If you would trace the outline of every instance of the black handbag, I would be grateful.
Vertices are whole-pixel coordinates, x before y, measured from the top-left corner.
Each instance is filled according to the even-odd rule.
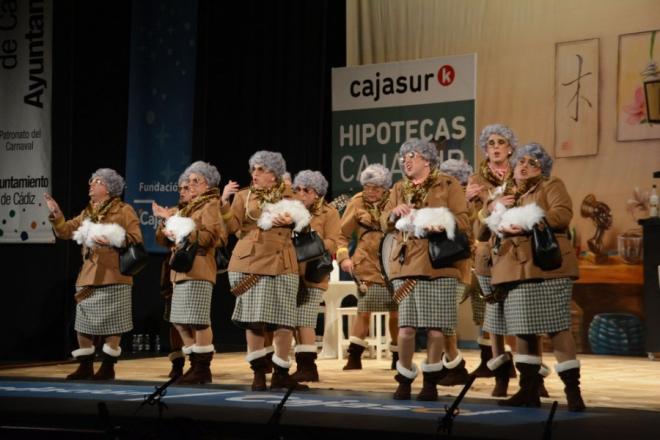
[[[451,266],[457,261],[470,257],[470,244],[467,235],[459,231],[456,232],[454,240],[449,240],[445,231],[440,232],[433,232],[428,234],[428,250],[432,268],[437,269]]]
[[[316,259],[321,257],[325,251],[325,247],[322,238],[313,230],[307,231],[309,232],[294,233],[292,239],[295,249],[298,262],[305,262]]]
[[[226,247],[222,246],[223,247],[218,247],[214,250],[216,251],[215,258],[217,269],[217,273],[223,273],[227,271],[230,259],[228,251]]]
[[[134,276],[140,272],[148,263],[148,254],[142,243],[134,243],[119,249],[119,266],[121,274],[128,276]]]
[[[545,219],[535,225],[532,230],[532,245],[533,261],[536,266],[546,271],[553,270],[560,268],[562,264],[562,259],[560,247],[552,230]]]
[[[198,245],[197,241],[191,242],[187,239],[179,245],[170,260],[170,266],[175,272],[186,273],[192,269],[195,257],[197,256]]]
[[[306,266],[304,278],[308,281],[314,283],[319,283],[325,280],[325,278],[333,271],[332,257],[329,252],[325,251],[321,257],[308,262]]]

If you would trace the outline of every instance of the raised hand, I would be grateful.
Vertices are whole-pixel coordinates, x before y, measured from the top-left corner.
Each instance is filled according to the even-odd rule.
[[[159,205],[154,201],[153,203],[152,201],[152,208],[153,214],[157,217],[165,219],[167,219],[172,216],[171,215],[168,208],[163,206]]]
[[[466,198],[467,201],[471,201],[478,196],[478,195],[484,188],[484,186],[476,183],[472,183],[467,185],[465,192]]]
[[[62,213],[62,212],[57,202],[53,199],[51,195],[47,193],[44,193],[44,198],[47,206],[50,212],[52,213],[54,217],[59,217]]]
[[[230,196],[236,193],[239,189],[239,185],[236,181],[230,180],[224,187],[221,199],[223,204],[227,203],[229,200]]]

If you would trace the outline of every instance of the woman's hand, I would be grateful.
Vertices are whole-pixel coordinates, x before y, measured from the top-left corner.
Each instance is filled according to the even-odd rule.
[[[478,195],[484,188],[484,186],[476,183],[470,183],[472,184],[468,184],[465,191],[466,199],[468,202],[471,201],[478,196]]]
[[[166,207],[165,207],[158,205],[155,201],[153,202],[152,203],[152,208],[153,214],[157,217],[164,219],[167,219],[171,217],[170,210]]]
[[[238,192],[239,188],[239,184],[235,181],[231,180],[224,186],[221,198],[222,204],[225,204],[229,202],[229,198],[234,194]]]
[[[394,217],[399,218],[408,215],[414,207],[414,205],[410,204],[399,204],[399,205],[395,207],[392,211],[391,215],[396,216]]]
[[[511,225],[507,226],[503,226],[498,229],[499,231],[508,235],[518,235],[522,233],[523,232],[523,228],[517,225]]]
[[[53,199],[51,195],[47,193],[44,193],[44,198],[47,206],[53,217],[58,217],[62,215],[62,212],[57,202]]]
[[[490,213],[492,213],[495,208],[496,203],[500,203],[507,208],[509,208],[513,206],[515,202],[515,196],[513,195],[507,195],[496,198],[488,203],[487,208]]]
[[[445,228],[439,225],[432,225],[427,227],[424,229],[428,232],[442,232],[446,229]]]
[[[273,227],[282,227],[290,225],[294,222],[291,216],[287,213],[280,213],[282,214],[278,214],[273,220],[272,223]]]
[[[102,246],[108,246],[110,245],[110,241],[109,240],[106,236],[102,235],[98,235],[93,237],[93,240],[97,245]]]
[[[168,229],[163,229],[163,233],[169,240],[174,242],[176,240],[175,233],[172,231]]]
[[[353,273],[353,263],[351,258],[345,258],[340,264],[340,269],[351,274]]]

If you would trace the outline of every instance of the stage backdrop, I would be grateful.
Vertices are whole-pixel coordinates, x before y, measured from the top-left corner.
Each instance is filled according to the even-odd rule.
[[[48,212],[43,201],[43,193],[51,191],[51,145],[52,3],[36,1],[19,0],[14,2],[6,2],[0,9],[0,101],[2,105],[0,119],[0,243],[30,242],[35,243],[54,242],[54,236],[46,219]]]
[[[151,204],[154,200],[163,206],[174,206],[178,200],[177,183],[180,173],[189,165],[191,156],[195,78],[196,68],[197,1],[180,2],[175,0],[146,0],[133,3],[131,43],[129,98],[129,111],[126,164],[126,188],[125,200],[134,206],[139,216],[147,250],[151,252],[165,252],[164,248],[155,243],[156,220],[152,213]]]
[[[466,160],[474,166],[475,99],[476,93],[476,54],[435,58],[412,61],[333,69],[332,76],[333,109],[332,124],[332,188],[335,196],[341,193],[353,193],[360,190],[359,177],[362,170],[370,163],[378,162],[392,170],[395,181],[402,176],[398,158],[398,149],[402,143],[411,138],[420,138],[439,141],[446,140],[449,147],[441,151],[441,161],[451,158]]]

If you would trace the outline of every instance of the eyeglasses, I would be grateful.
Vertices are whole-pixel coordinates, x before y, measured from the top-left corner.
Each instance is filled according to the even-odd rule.
[[[367,184],[363,186],[363,191],[368,192],[375,192],[382,188],[380,186],[372,184]]]
[[[541,167],[540,161],[534,158],[521,157],[518,161],[519,166],[520,165],[529,165],[530,167],[540,169]]]
[[[181,193],[186,192],[190,190],[189,186],[180,186],[179,188],[179,192]]]
[[[507,145],[509,142],[505,139],[499,138],[501,139],[489,139],[487,143],[488,146],[496,146],[494,145],[502,146]]]
[[[90,178],[90,180],[88,182],[89,185],[105,185],[105,184],[101,178]]]
[[[412,161],[413,160],[420,155],[416,152],[409,152],[403,155],[404,156],[399,157],[399,162],[402,164],[406,162],[408,160]]]
[[[306,194],[311,194],[315,192],[312,188],[300,187],[296,187],[292,189],[295,193],[302,192]]]
[[[205,182],[205,179],[201,178],[193,177],[189,179],[189,186],[197,186]]]

